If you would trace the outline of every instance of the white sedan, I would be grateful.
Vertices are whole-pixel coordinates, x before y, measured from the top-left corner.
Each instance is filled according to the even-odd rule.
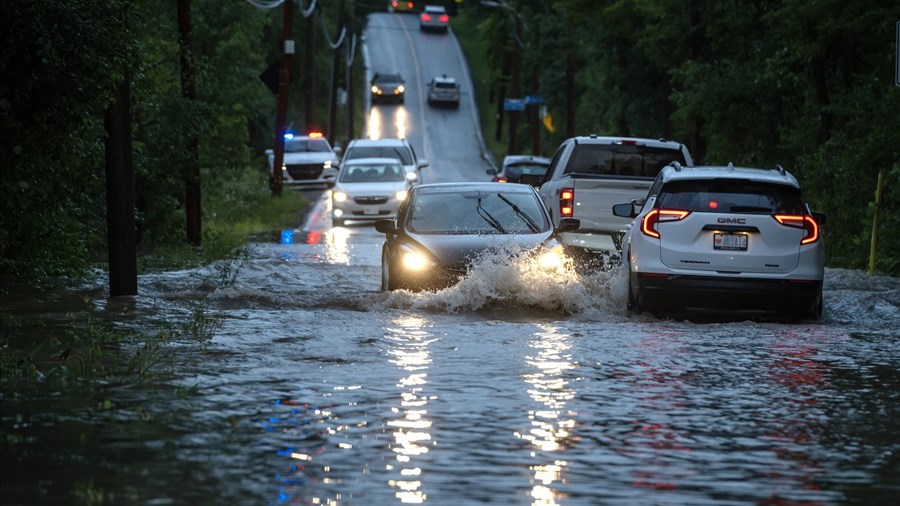
[[[333,184],[331,195],[332,207],[332,226],[342,226],[348,221],[366,221],[373,222],[380,219],[394,219],[400,205],[406,197],[410,188],[410,183],[405,175],[405,169],[396,158],[361,158],[348,161],[341,167],[338,178]]]

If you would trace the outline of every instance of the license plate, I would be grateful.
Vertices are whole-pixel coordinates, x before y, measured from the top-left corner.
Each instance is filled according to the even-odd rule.
[[[379,210],[377,209],[364,209],[363,212],[366,215],[375,215],[379,214]]]
[[[721,233],[714,233],[714,250],[746,251],[748,247],[748,234]]]

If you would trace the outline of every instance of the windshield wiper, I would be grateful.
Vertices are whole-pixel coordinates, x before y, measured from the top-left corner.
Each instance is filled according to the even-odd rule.
[[[519,216],[526,224],[533,233],[536,233],[540,231],[540,229],[529,215],[523,211],[515,204],[509,200],[504,196],[498,192],[497,196],[511,207],[517,216]]]
[[[503,227],[498,220],[488,213],[482,206],[482,196],[479,191],[477,199],[477,205],[476,209],[479,215],[495,229],[503,234],[507,234],[506,230]]]

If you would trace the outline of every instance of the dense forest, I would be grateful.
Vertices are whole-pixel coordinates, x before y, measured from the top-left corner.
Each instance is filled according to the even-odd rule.
[[[887,1],[831,1],[509,0],[489,7],[465,0],[459,14],[477,10],[482,44],[497,84],[509,82],[510,56],[518,51],[522,93],[543,95],[558,127],[543,148],[549,155],[566,135],[591,133],[672,138],[688,144],[698,162],[766,166],[780,164],[798,176],[813,207],[828,214],[826,234],[830,267],[865,268],[868,258],[878,174],[884,174],[877,271],[900,275],[900,89],[894,85],[896,5]],[[101,259],[105,248],[104,114],[122,81],[130,82],[137,220],[141,248],[185,242],[185,178],[198,164],[203,192],[204,242],[218,233],[211,225],[215,213],[248,213],[259,198],[268,198],[262,151],[270,146],[274,128],[275,97],[259,76],[277,58],[282,16],[274,1],[193,0],[191,49],[196,75],[196,99],[183,97],[176,2],[136,2],[125,0],[26,1],[4,3],[0,95],[2,178],[0,182],[0,270],[22,278],[77,274]],[[311,28],[317,41],[312,62],[305,62],[299,49],[288,118],[299,126],[327,119],[333,52],[326,37],[336,34],[339,0],[319,0],[312,23],[300,16],[313,2],[298,2],[293,30],[299,43]],[[385,8],[382,2],[345,2],[355,33],[361,33],[367,13]],[[519,125],[519,146],[528,145],[528,125]],[[319,97],[309,109],[303,99],[311,93]],[[197,156],[192,156],[190,139],[197,139]]]

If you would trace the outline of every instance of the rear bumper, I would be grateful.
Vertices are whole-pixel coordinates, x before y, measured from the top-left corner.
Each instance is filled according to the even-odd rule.
[[[762,311],[783,314],[795,314],[804,315],[812,312],[820,298],[823,284],[822,280],[757,279],[678,275],[656,275],[638,272],[632,282],[637,285],[632,287],[640,305],[649,309],[670,309],[674,310],[692,308],[715,309],[730,311]]]

